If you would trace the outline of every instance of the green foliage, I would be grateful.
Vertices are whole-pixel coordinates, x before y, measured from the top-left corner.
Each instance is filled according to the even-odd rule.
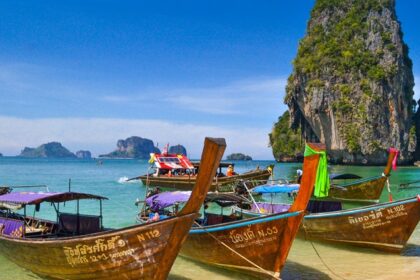
[[[284,156],[290,157],[294,157],[297,153],[303,153],[304,149],[304,144],[301,138],[301,130],[299,129],[295,131],[289,127],[290,115],[287,110],[280,118],[279,116],[277,123],[275,123],[271,133],[269,134],[270,144],[272,148],[273,154],[276,159],[278,159]]]
[[[344,139],[347,145],[347,148],[350,153],[355,153],[360,151],[360,146],[359,141],[360,137],[360,133],[357,127],[353,124],[346,124],[343,129]]]

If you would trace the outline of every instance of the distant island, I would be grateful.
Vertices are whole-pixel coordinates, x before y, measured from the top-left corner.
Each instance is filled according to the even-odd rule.
[[[107,154],[99,155],[99,157],[112,158],[129,158],[146,159],[150,159],[150,153],[160,153],[160,151],[154,144],[152,140],[136,136],[132,136],[124,140],[117,140],[117,149]]]
[[[227,156],[227,160],[241,160],[245,161],[252,160],[252,157],[249,156],[241,153],[233,153]]]
[[[4,154],[0,153],[0,157],[4,156],[2,155]]]
[[[187,152],[185,147],[183,145],[177,144],[179,145],[171,146],[170,147],[168,153],[173,154],[179,154],[187,156]]]
[[[91,153],[92,152],[84,150],[80,150],[75,153],[75,154],[77,158],[84,159],[90,159],[92,158]]]
[[[21,157],[36,158],[76,158],[76,155],[69,151],[67,148],[63,147],[61,143],[57,142],[51,142],[49,143],[40,145],[40,146],[36,148],[32,148],[26,147],[23,149],[19,156]]]

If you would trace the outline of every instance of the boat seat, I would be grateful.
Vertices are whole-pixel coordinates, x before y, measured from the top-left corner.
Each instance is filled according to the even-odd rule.
[[[207,213],[206,214],[206,225],[214,225],[223,223],[223,216],[215,214]]]
[[[324,201],[314,200],[310,200],[307,206],[307,211],[311,213],[318,213],[327,212],[338,211],[342,210],[342,205],[340,201]]]
[[[23,236],[23,232],[24,222],[20,220],[11,219],[7,218],[0,218],[0,232],[1,234],[15,237],[21,237]]]
[[[76,234],[88,234],[97,232],[101,231],[100,216],[81,215],[66,213],[59,213],[59,222],[60,232],[66,232]],[[79,218],[79,230],[77,227],[77,221]]]

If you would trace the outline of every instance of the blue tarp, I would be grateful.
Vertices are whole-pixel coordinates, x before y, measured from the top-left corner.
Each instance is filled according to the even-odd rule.
[[[268,185],[263,185],[256,187],[252,189],[252,192],[257,193],[291,193],[291,192],[299,190],[299,184],[276,184],[272,185],[266,184]]]

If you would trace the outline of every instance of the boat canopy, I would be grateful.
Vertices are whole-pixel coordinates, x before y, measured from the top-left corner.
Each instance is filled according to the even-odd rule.
[[[211,202],[213,202],[217,204],[222,207],[227,207],[243,203],[249,203],[251,202],[247,199],[241,196],[233,194],[223,193],[208,193],[205,200],[206,203]]]
[[[156,194],[151,196],[146,199],[146,203],[150,208],[153,211],[158,211],[167,207],[169,207],[177,203],[184,203],[188,201],[190,196],[191,196],[191,191],[176,191],[174,192],[165,192]]]
[[[177,203],[186,203],[191,195],[191,191],[175,191],[173,192],[165,192],[153,195],[146,199],[146,203],[152,211],[158,211],[167,207],[173,206]],[[249,200],[237,195],[231,194],[208,193],[205,199],[205,203],[213,202],[218,204],[219,206],[224,207],[235,205],[239,203],[249,203]]]
[[[265,185],[261,185],[252,189],[252,192],[257,193],[291,193],[291,192],[299,190],[299,184],[275,184],[269,185],[271,184],[267,184]]]
[[[71,192],[12,192],[0,196],[0,208],[13,209],[19,209],[27,205],[32,205],[39,204],[43,202],[52,202],[56,203],[82,199],[92,199],[103,200],[108,198],[91,194]]]
[[[350,179],[358,179],[362,178],[361,176],[354,174],[349,173],[345,173],[343,174],[331,174],[330,177],[331,180],[335,180]]]
[[[190,161],[187,157],[183,155],[169,154],[151,154],[151,158],[152,158],[154,163],[157,168],[169,170],[178,169],[194,169],[194,167]]]

